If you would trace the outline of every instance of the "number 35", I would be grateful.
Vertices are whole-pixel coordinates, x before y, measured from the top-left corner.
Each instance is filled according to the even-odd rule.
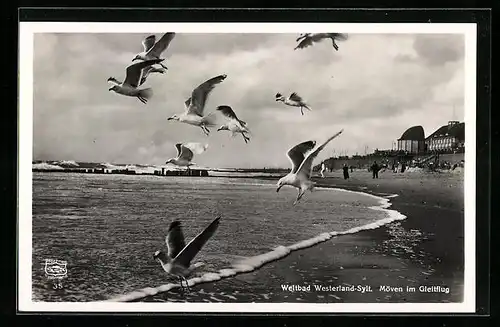
[[[63,287],[61,283],[59,282],[53,284],[53,289],[62,289]]]

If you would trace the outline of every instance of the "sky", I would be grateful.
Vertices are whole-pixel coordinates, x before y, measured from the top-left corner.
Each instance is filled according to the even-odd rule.
[[[375,149],[391,149],[394,143],[410,126],[423,125],[426,137],[450,120],[464,121],[464,36],[460,34],[349,34],[348,40],[336,42],[341,48],[336,52],[327,40],[307,48],[294,51],[296,34],[177,34],[163,55],[168,70],[167,74],[151,74],[143,87],[152,87],[154,95],[145,105],[137,99],[109,92],[108,77],[114,77],[121,81],[125,78],[125,70],[135,55],[143,50],[140,42],[150,34],[45,33],[34,35],[34,55],[33,159],[162,165],[168,159],[176,156],[175,143],[198,142],[208,145],[207,151],[193,158],[198,166],[235,168],[290,167],[286,153],[292,146],[307,140],[322,141],[344,128],[344,133],[331,142],[318,157],[318,161],[335,155],[371,152]],[[231,137],[230,132],[213,128],[209,137],[205,136],[200,128],[167,120],[172,114],[184,112],[184,103],[196,86],[219,74],[227,74],[227,78],[212,91],[206,103],[205,113],[214,112],[218,105],[230,105],[241,120],[246,121],[252,133],[250,142],[246,145],[241,136]],[[274,101],[277,92],[287,95],[296,91],[313,108],[302,116],[299,109]],[[218,123],[224,123],[224,118],[218,114]]]

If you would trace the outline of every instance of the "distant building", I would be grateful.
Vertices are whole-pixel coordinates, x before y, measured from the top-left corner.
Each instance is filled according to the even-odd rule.
[[[427,150],[431,151],[452,150],[458,149],[464,147],[465,139],[465,123],[461,123],[457,121],[449,121],[448,124],[441,127],[425,139]]]
[[[419,153],[425,151],[425,139],[424,130],[422,126],[413,126],[405,131],[402,135],[397,141],[397,151],[405,151],[409,153]]]

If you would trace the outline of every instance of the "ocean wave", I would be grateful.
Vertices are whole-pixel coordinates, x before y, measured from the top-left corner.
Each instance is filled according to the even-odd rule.
[[[61,161],[53,162],[58,165],[67,166],[78,167],[79,165],[76,161],[70,160],[63,160]]]
[[[204,283],[213,282],[240,274],[254,271],[268,263],[282,259],[292,252],[298,250],[307,248],[326,241],[336,236],[359,233],[361,231],[375,229],[395,221],[404,219],[407,217],[396,210],[388,209],[392,204],[388,198],[377,196],[367,193],[334,188],[337,190],[360,194],[374,198],[378,200],[379,205],[370,207],[370,209],[385,212],[387,217],[368,224],[352,228],[345,231],[336,231],[323,233],[312,238],[298,242],[288,246],[278,246],[274,250],[255,256],[244,259],[232,264],[230,268],[221,269],[217,272],[208,272],[199,277],[194,277],[186,281],[190,287],[199,284]],[[181,286],[178,284],[170,283],[155,288],[149,287],[109,299],[103,302],[125,302],[136,301],[146,297],[169,291]]]
[[[55,169],[60,170],[64,170],[64,168],[60,166],[52,164],[46,162],[42,162],[40,163],[32,164],[32,169],[49,170],[53,170]]]
[[[111,170],[124,169],[123,166],[120,166],[109,163],[100,163],[99,165],[109,169]]]
[[[132,164],[119,164],[103,163],[98,164],[103,168],[110,170],[132,170],[139,174],[152,174],[156,171],[161,171],[163,167],[168,171],[184,171],[187,169],[184,167],[179,167],[171,165],[166,166],[164,165],[154,165]],[[190,169],[200,169],[199,167],[195,166],[191,166]]]

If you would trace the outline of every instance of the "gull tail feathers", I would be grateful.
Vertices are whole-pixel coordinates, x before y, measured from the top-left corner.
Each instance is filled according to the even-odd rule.
[[[153,91],[152,88],[147,88],[139,91],[139,97],[141,97],[147,100],[151,99],[153,95]]]
[[[249,129],[247,125],[243,125],[243,133],[246,133],[251,135],[253,134],[251,130]]]
[[[211,112],[202,118],[202,123],[206,126],[212,126],[212,127],[216,125],[216,122],[217,118],[215,114],[216,113]]]

